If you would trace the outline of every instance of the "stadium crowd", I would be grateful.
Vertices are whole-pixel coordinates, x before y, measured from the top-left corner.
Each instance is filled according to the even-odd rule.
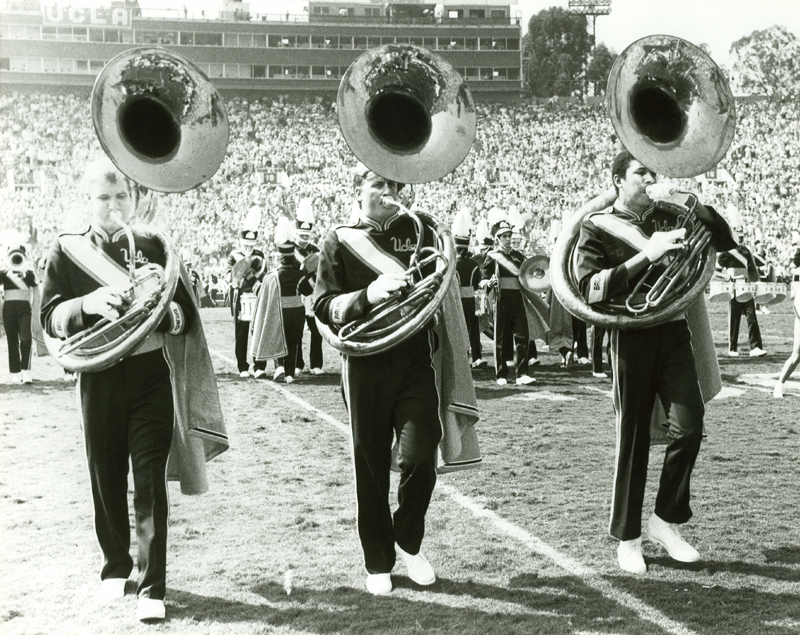
[[[296,103],[274,98],[250,99],[235,97],[226,101],[231,127],[227,156],[217,174],[202,186],[182,194],[154,195],[157,223],[169,229],[186,259],[208,280],[223,277],[225,261],[248,209],[255,204],[263,205],[262,236],[268,250],[278,216],[293,218],[298,199],[311,197],[319,241],[331,226],[348,220],[353,208],[352,167],[355,162],[339,131],[334,104],[319,98]],[[506,209],[515,204],[526,224],[522,232],[535,249],[548,249],[551,222],[564,218],[609,184],[608,165],[617,148],[613,127],[602,104],[552,103],[516,105],[478,104],[478,133],[472,150],[462,165],[442,181],[417,187],[416,206],[447,221],[462,207],[470,208],[475,223],[494,207]],[[0,228],[18,230],[32,249],[34,259],[42,255],[57,232],[79,227],[89,221],[80,199],[79,176],[86,162],[101,151],[91,121],[89,97],[70,94],[12,93],[0,97]],[[683,184],[723,212],[732,206],[738,209],[745,222],[744,242],[763,252],[782,274],[794,253],[792,232],[800,228],[800,108],[796,103],[739,102],[736,137],[714,180],[702,177]]]

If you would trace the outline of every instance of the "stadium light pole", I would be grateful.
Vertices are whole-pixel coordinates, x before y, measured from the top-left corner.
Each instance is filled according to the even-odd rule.
[[[594,49],[596,45],[596,20],[599,15],[609,15],[611,11],[611,0],[569,0],[568,8],[570,12],[587,16],[591,16],[591,28],[592,48]]]
[[[596,20],[598,16],[605,15],[609,15],[611,11],[611,0],[569,0],[568,9],[571,13],[587,16],[591,16],[591,46],[593,55],[596,48]],[[588,94],[588,87],[584,78],[584,86]]]

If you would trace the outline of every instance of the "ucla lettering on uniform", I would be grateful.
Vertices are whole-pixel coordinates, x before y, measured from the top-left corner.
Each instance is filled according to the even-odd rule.
[[[392,237],[392,242],[394,252],[409,252],[415,250],[416,246],[412,243],[410,238],[406,238],[404,242],[401,239]]]

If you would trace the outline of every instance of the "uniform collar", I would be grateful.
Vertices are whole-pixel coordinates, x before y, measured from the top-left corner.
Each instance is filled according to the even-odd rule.
[[[105,230],[99,227],[93,226],[91,228],[92,232],[98,236],[102,241],[114,243],[122,239],[125,235],[125,230],[121,228],[114,233],[111,237]]]
[[[363,223],[379,232],[385,232],[400,216],[400,212],[398,211],[381,223],[371,218],[361,215],[359,218],[360,222]]]
[[[637,221],[642,221],[650,213],[655,210],[655,201],[646,209],[640,213],[637,212],[629,208],[617,200],[613,207],[620,215],[631,218]]]

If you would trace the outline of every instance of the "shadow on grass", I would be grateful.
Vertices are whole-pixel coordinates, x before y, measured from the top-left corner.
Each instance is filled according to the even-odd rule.
[[[664,632],[660,626],[642,619],[619,603],[608,598],[571,576],[541,577],[533,572],[512,577],[507,587],[441,578],[432,586],[421,589],[402,576],[393,576],[395,590],[390,596],[376,597],[360,589],[341,587],[327,591],[297,587],[288,595],[280,584],[268,582],[251,588],[252,592],[264,598],[268,604],[253,604],[171,590],[169,594],[169,618],[216,623],[257,623],[310,633],[374,633],[387,634],[423,631],[464,635],[495,633],[506,635],[550,634],[587,632],[638,635]],[[714,635],[782,634],[798,620],[797,596],[786,593],[768,593],[748,587],[729,587],[660,579],[655,577],[607,576],[606,580],[691,630]],[[740,564],[752,574],[752,565],[733,562],[732,571]]]
[[[289,596],[278,583],[264,583],[250,590],[266,599],[269,605],[251,604],[169,590],[169,618],[222,623],[256,622],[311,633],[391,634],[424,631],[465,635],[496,633],[505,635],[572,634],[580,631],[626,633],[648,635],[662,632],[657,626],[641,620],[630,611],[584,585],[579,579],[570,577],[540,578],[533,573],[513,578],[509,587],[440,579],[432,586],[421,589],[403,576],[393,576],[395,590],[390,596],[374,597],[364,590],[342,587],[327,591],[296,587]]]
[[[32,395],[43,395],[53,391],[75,391],[75,384],[72,380],[68,382],[61,379],[56,380],[35,380],[30,384],[0,384],[0,395],[8,395],[9,399],[20,397],[24,397]]]
[[[734,586],[729,580],[722,584],[705,584],[684,580],[665,580],[648,574],[647,576],[605,576],[608,581],[636,596],[644,602],[659,609],[664,614],[695,632],[705,635],[783,635],[795,631],[800,615],[800,603],[796,594],[786,593],[772,593],[743,585]],[[647,559],[648,564],[658,564],[678,568],[698,567],[708,570],[725,570],[756,573],[760,567],[751,563],[712,563],[685,565],[672,561],[668,564],[657,559]]]
[[[780,562],[788,564],[800,564],[800,546],[796,545],[788,545],[773,549],[767,549],[762,551],[768,562]]]

